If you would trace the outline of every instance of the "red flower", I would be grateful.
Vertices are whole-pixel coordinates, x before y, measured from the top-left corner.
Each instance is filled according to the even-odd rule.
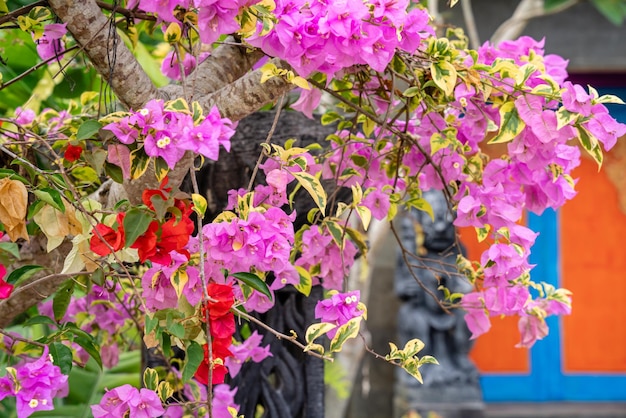
[[[159,248],[166,252],[175,251],[181,251],[188,242],[191,235],[194,229],[193,222],[188,218],[183,218],[177,223],[175,218],[171,218],[161,225],[161,233],[157,244]]]
[[[233,355],[229,348],[232,342],[232,337],[227,339],[214,339],[212,345],[212,356],[213,360],[212,383],[213,385],[223,383],[228,370],[224,365],[224,360],[228,357]],[[196,372],[194,377],[201,383],[207,385],[208,383],[209,365],[208,344],[203,345],[204,353],[204,360],[200,365]]]
[[[210,331],[213,338],[226,338],[231,339],[235,331],[235,324],[234,315],[232,312],[228,312],[227,314],[219,318],[215,319],[210,319]]]
[[[114,229],[104,224],[97,224],[94,229],[96,230],[90,241],[90,249],[95,253],[101,256],[107,255],[111,253],[111,247],[114,253],[115,252],[123,248],[125,243],[125,236],[123,226],[123,220],[126,213],[119,213],[116,220],[117,226],[117,230]]]
[[[157,221],[152,221],[149,225],[147,231],[135,240],[131,247],[132,248],[138,249],[138,253],[139,257],[141,263],[143,263],[148,259],[152,257],[157,254],[157,236],[156,232],[158,231],[159,225]]]
[[[68,146],[64,154],[64,159],[69,162],[73,162],[77,160],[81,156],[83,149],[81,146],[77,146],[70,144],[68,144]]]
[[[210,282],[207,287],[207,291],[210,299],[213,299],[208,302],[209,316],[211,320],[217,319],[229,313],[234,301],[234,293],[231,285],[221,284]],[[205,316],[204,309],[203,311],[203,319]]]
[[[14,288],[15,287],[11,284],[7,283],[4,279],[4,277],[6,273],[6,268],[2,265],[0,263],[0,300],[9,298]]]

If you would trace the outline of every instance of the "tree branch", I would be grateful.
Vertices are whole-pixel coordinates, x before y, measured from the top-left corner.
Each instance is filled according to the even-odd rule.
[[[193,96],[196,100],[200,97],[212,93],[226,85],[231,83],[240,78],[250,70],[264,55],[261,51],[256,49],[249,51],[242,45],[234,44],[234,38],[228,37],[226,41],[212,52],[210,56],[197,67],[195,71],[188,76],[187,80],[192,83],[194,88]],[[168,99],[173,99],[182,96],[183,88],[179,85],[171,84],[160,89],[161,95]]]
[[[546,11],[545,8],[544,0],[522,0],[519,4],[511,17],[501,24],[491,37],[491,43],[497,45],[503,41],[514,39],[520,36],[530,20],[534,18],[545,16],[561,12],[579,3],[579,0],[570,0],[563,3]]]
[[[115,27],[109,28],[113,23],[103,14],[100,8],[94,0],[77,1],[71,0],[49,0],[49,5],[54,12],[63,22],[67,24],[67,28],[77,42],[84,47],[85,52],[96,69],[110,85],[114,93],[125,106],[132,109],[139,109],[149,100],[158,96],[158,91],[132,53],[125,45],[117,33]]]
[[[280,77],[273,77],[261,85],[261,70],[255,70],[214,92],[203,97],[199,101],[200,105],[205,109],[209,109],[216,105],[219,109],[222,116],[237,121],[250,114],[260,109],[264,105],[275,101],[284,94],[297,86],[288,82]],[[270,60],[279,68],[291,70],[291,67],[283,61],[276,59]]]

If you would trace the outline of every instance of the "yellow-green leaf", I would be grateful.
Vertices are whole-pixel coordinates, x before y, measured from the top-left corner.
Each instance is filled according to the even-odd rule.
[[[166,30],[164,34],[164,38],[165,42],[172,44],[176,43],[180,40],[182,35],[182,31],[180,26],[177,22],[173,22],[171,23],[170,23]]]
[[[514,102],[510,101],[502,105],[499,110],[500,116],[500,125],[498,134],[487,143],[491,144],[509,142],[519,135],[526,126],[524,121],[519,116]]]
[[[312,289],[312,279],[311,275],[307,270],[300,266],[295,266],[295,267],[299,274],[300,282],[294,286],[297,290],[305,296],[309,296]]]
[[[178,299],[182,294],[183,288],[187,283],[189,279],[188,275],[185,270],[179,269],[171,276],[170,281],[176,292]]]
[[[193,209],[200,217],[204,217],[207,207],[207,201],[205,197],[199,194],[194,193],[192,195]]]
[[[349,339],[355,338],[358,334],[360,327],[360,323],[362,319],[360,316],[350,320],[349,322],[343,325],[338,328],[337,332],[331,341],[330,346],[330,352],[340,352],[342,348],[344,343]]]
[[[310,90],[310,86],[307,80],[302,77],[298,76],[296,76],[291,80],[291,83],[297,86],[306,90]]]
[[[434,83],[448,96],[451,96],[453,92],[456,85],[457,77],[457,72],[453,65],[448,61],[443,61],[433,62],[430,67]]]
[[[327,323],[321,322],[323,323],[318,323],[310,325],[307,329],[305,335],[306,344],[310,344],[318,338],[336,327],[336,325],[331,323]]]
[[[310,194],[316,204],[320,209],[322,215],[325,215],[325,211],[327,202],[327,195],[318,178],[308,173],[304,172],[292,172],[292,174],[303,188]]]

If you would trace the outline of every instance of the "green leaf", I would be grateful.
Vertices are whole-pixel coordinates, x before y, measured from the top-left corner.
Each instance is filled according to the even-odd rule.
[[[188,382],[195,374],[200,365],[204,359],[204,349],[199,344],[194,341],[190,341],[189,345],[187,347],[185,362],[182,374],[182,379],[183,383]]]
[[[457,78],[457,74],[456,70],[452,64],[448,61],[443,61],[433,62],[430,67],[433,79],[436,85],[444,92],[446,96],[451,96],[453,92],[456,85]]]
[[[84,140],[92,138],[96,134],[98,133],[102,126],[98,121],[94,120],[87,120],[82,123],[77,132],[76,137],[77,140]]]
[[[20,255],[19,248],[16,243],[10,242],[0,242],[0,251],[9,253],[11,255],[16,259],[20,260]]]
[[[139,237],[146,232],[152,220],[152,218],[149,213],[141,209],[133,208],[126,212],[123,222],[126,243],[125,246],[130,247],[136,240]]]
[[[488,144],[503,143],[509,142],[519,135],[526,126],[523,120],[519,116],[514,102],[508,101],[500,107],[499,111],[500,115],[500,129],[498,134],[488,142]]]
[[[102,370],[102,360],[100,356],[100,350],[94,341],[93,337],[89,336],[92,338],[76,337],[74,340],[74,342],[84,349],[96,362]]]
[[[61,371],[64,375],[68,375],[72,368],[73,363],[72,358],[72,350],[65,345],[59,342],[54,342],[49,344],[49,352],[53,360],[53,364],[59,367]]]
[[[254,289],[267,296],[271,300],[269,301],[273,300],[272,293],[266,283],[266,282],[256,275],[252,273],[246,272],[239,272],[230,274],[248,286]]]
[[[0,168],[0,179],[8,177],[9,178],[15,180],[17,180],[29,186],[30,182],[23,177],[17,174],[16,174],[14,170],[4,168]]]
[[[41,325],[39,324],[57,326],[57,324],[50,318],[46,316],[40,315],[38,315],[31,318],[30,318],[25,322],[23,324],[24,327],[29,327],[35,325]]]
[[[421,90],[421,87],[415,86],[413,86],[408,88],[401,94],[405,97],[413,97],[419,94]]]
[[[122,184],[124,180],[124,176],[121,167],[118,166],[110,163],[109,162],[105,162],[104,168],[105,172],[105,174],[118,184]]]
[[[179,112],[186,113],[191,115],[192,113],[187,102],[184,98],[178,98],[172,101],[168,101],[165,105],[165,110],[168,111],[174,111]]]
[[[43,189],[34,190],[34,194],[41,200],[47,203],[51,206],[65,214],[65,206],[60,194],[57,190],[50,188],[41,188]]]
[[[193,119],[195,124],[199,124],[204,118],[203,114],[203,110],[201,106],[197,101],[193,101],[192,104],[193,115]]]
[[[183,325],[179,322],[174,321],[173,317],[172,312],[168,312],[166,320],[166,328],[169,333],[177,338],[182,339],[185,337],[185,329]]]
[[[154,391],[156,390],[158,386],[159,380],[158,372],[154,369],[147,367],[144,372],[143,374],[143,378],[144,386],[148,389]]]
[[[423,349],[425,345],[421,340],[417,339],[412,339],[405,344],[405,346],[402,351],[404,351],[407,356],[415,356],[417,353]]]
[[[328,111],[321,116],[321,121],[322,125],[328,125],[338,120],[343,119],[343,117],[336,112],[332,111]]]
[[[99,181],[98,173],[92,167],[88,166],[83,166],[81,167],[77,167],[71,170],[71,174],[78,180],[82,183],[92,185],[90,184],[98,183]]]
[[[64,283],[60,289],[58,289],[53,299],[53,308],[54,318],[58,323],[62,320],[66,312],[74,292],[75,283],[74,280],[69,280]]]
[[[6,278],[6,282],[12,284],[18,284],[23,281],[31,277],[38,272],[45,269],[44,267],[36,265],[26,265],[12,271]]]
[[[348,323],[344,324],[338,328],[337,332],[331,341],[330,346],[330,352],[340,352],[342,348],[344,343],[349,339],[355,338],[358,334],[360,327],[360,323],[363,318],[359,316],[350,320]]]
[[[159,319],[155,316],[146,315],[145,318],[145,333],[148,334],[154,330],[157,326],[159,322]]]
[[[592,0],[592,3],[601,14],[612,23],[617,26],[621,26],[624,20],[626,13],[626,8],[625,8],[622,0]]]

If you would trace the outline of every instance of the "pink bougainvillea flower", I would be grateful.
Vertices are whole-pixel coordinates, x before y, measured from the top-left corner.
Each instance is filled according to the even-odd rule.
[[[46,25],[45,24],[43,36],[36,40],[37,45],[36,49],[41,59],[45,61],[56,56],[59,60],[63,58],[63,54],[59,54],[63,51],[61,40],[67,31],[65,22],[64,24],[55,23]]]
[[[62,374],[59,367],[52,363],[53,359],[49,354],[47,345],[43,351],[42,355],[39,359],[20,363],[14,367],[16,380],[14,381],[12,375],[8,375],[0,380],[0,400],[8,396],[16,397],[16,408],[18,418],[25,418],[38,411],[52,410],[54,408],[53,399],[68,396],[68,377]]]
[[[6,270],[5,266],[0,264],[0,300],[9,298],[14,288],[14,286],[13,285],[8,283],[4,280],[4,276],[6,275]]]
[[[315,317],[326,323],[330,323],[334,324],[338,327],[347,323],[353,319],[363,315],[363,311],[359,309],[360,291],[352,291],[344,293],[334,293],[329,299],[325,299],[318,302],[315,308]],[[327,333],[330,338],[334,337],[337,331],[336,328]]]
[[[115,417],[122,417],[127,415],[131,417],[144,418],[153,418],[160,417],[165,411],[157,394],[153,391],[143,388],[140,390],[128,384],[107,391],[98,405],[92,405],[91,408],[94,418]]]

